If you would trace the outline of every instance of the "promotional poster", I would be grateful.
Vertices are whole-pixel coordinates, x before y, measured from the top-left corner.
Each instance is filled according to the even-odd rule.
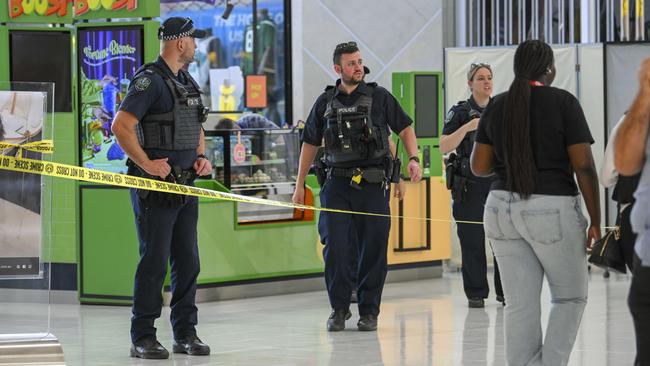
[[[0,170],[0,239],[0,279],[39,275],[42,249],[41,196],[41,175],[26,174],[5,170]],[[41,92],[0,91],[0,141],[15,144],[20,144],[41,140],[46,104],[46,94]],[[41,154],[24,150],[21,156],[32,159],[41,159]],[[17,148],[0,149],[0,155],[16,156]]]
[[[127,91],[130,82],[135,72],[143,63],[142,27],[83,29],[78,30],[79,80],[81,100],[80,107],[81,160],[84,167],[119,173],[126,173],[126,155],[111,132],[111,123],[119,106]]]

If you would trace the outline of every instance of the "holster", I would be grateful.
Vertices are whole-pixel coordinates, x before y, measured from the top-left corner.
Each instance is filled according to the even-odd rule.
[[[136,189],[137,194],[147,206],[158,208],[179,208],[188,202],[189,196],[180,194],[162,192],[143,189]],[[172,166],[170,174],[163,180],[167,182],[185,185],[191,185],[196,177],[196,172],[194,169],[184,170],[177,166]],[[128,163],[130,175],[135,175],[150,179],[161,180],[160,178],[148,174],[141,169],[129,159]]]
[[[400,179],[401,169],[401,162],[399,158],[394,159],[388,155],[385,160],[385,175],[389,180],[390,183],[399,183]]]
[[[446,186],[448,190],[453,190],[455,176],[459,173],[456,172],[456,166],[457,156],[455,153],[451,153],[447,159],[446,157],[445,164]]]
[[[456,202],[465,202],[465,196],[467,189],[467,178],[463,177],[459,175],[455,175],[453,178],[453,185],[451,189],[452,198]]]
[[[314,173],[317,179],[319,186],[323,186],[327,178],[327,168],[322,158],[317,158],[314,163],[313,165]]]

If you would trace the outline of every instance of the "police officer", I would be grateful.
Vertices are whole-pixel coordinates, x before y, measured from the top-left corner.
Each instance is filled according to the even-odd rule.
[[[389,128],[399,134],[410,157],[408,169],[412,181],[418,182],[421,174],[417,153],[417,143],[410,119],[387,90],[372,83],[365,83],[361,54],[355,42],[347,42],[336,46],[333,56],[334,70],[340,77],[335,86],[327,87],[316,101],[305,124],[296,188],[293,198],[294,203],[304,203],[305,179],[323,138],[326,144],[324,157],[326,176],[320,195],[322,207],[372,213],[389,214],[390,163],[388,142]],[[327,330],[338,331],[345,329],[345,321],[351,317],[349,308],[353,282],[351,278],[351,258],[358,255],[358,304],[360,319],[357,324],[359,331],[376,331],[382,291],[387,271],[387,252],[390,218],[322,212],[319,221],[319,234],[324,245],[325,277],[329,300],[333,310],[327,322]]]
[[[472,63],[467,75],[468,85],[472,93],[469,99],[459,102],[448,112],[440,141],[440,151],[445,154],[455,149],[455,153],[450,155],[447,165],[448,186],[452,191],[454,219],[461,221],[482,221],[485,201],[489,192],[491,178],[480,178],[473,175],[470,169],[469,160],[475,137],[475,133],[481,113],[491,100],[492,88],[492,71],[489,64],[481,63]],[[487,265],[483,225],[459,223],[456,228],[461,247],[463,284],[469,307],[476,308],[484,307],[484,299],[488,297],[489,290],[487,278]],[[498,301],[505,304],[496,258],[494,264],[494,279]]]
[[[204,38],[205,32],[195,28],[191,19],[174,17],[166,20],[159,29],[158,37],[161,41],[161,54],[155,62],[144,65],[136,72],[112,125],[112,130],[120,145],[129,157],[129,174],[183,184],[191,185],[196,176],[205,175],[211,173],[211,164],[204,154],[204,133],[201,125],[205,120],[206,110],[201,102],[200,89],[183,66],[193,62],[196,47],[195,38]],[[199,272],[197,238],[198,200],[194,197],[131,189],[131,199],[135,215],[140,257],[135,276],[131,326],[132,347],[130,351],[131,357],[162,359],[169,358],[169,352],[157,341],[154,321],[161,315],[162,299],[161,292],[169,260],[171,266],[171,321],[174,335],[173,352],[194,355],[208,355],[211,349],[199,339],[196,334],[197,308],[195,304],[196,282]]]

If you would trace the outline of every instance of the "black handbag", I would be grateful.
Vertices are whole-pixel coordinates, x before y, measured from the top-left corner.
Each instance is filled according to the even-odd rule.
[[[620,227],[616,226],[613,230],[609,230],[601,239],[594,243],[591,249],[591,254],[588,260],[590,263],[607,270],[612,270],[624,274],[626,273],[626,265],[620,241]]]

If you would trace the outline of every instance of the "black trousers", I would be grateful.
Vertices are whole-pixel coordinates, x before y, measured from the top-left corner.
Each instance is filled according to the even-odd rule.
[[[137,194],[135,190],[131,189],[131,197],[139,243],[140,260],[136,268],[131,325],[131,337],[133,342],[143,338],[157,335],[154,320],[161,316],[162,304],[162,288],[169,262],[171,269],[171,290],[172,294],[170,318],[175,339],[179,340],[196,334],[197,308],[195,304],[196,282],[200,268],[197,241],[198,199],[190,196],[187,203],[178,208],[160,208],[148,207]]]
[[[330,304],[333,309],[340,310],[349,309],[352,287],[358,284],[358,306],[360,315],[369,314],[378,316],[383,288],[387,272],[387,251],[390,222],[390,218],[325,212],[321,212],[318,227],[321,241],[324,245],[323,252],[325,264],[325,278]],[[385,214],[390,214],[389,203],[390,191],[384,189],[382,184],[370,184],[363,181],[361,190],[350,187],[350,178],[340,177],[330,177],[322,186],[320,198],[322,207]],[[352,260],[356,257],[358,261],[356,282],[351,273]]]
[[[489,287],[487,279],[487,262],[485,244],[485,235],[483,225],[457,223],[457,233],[460,241],[462,260],[462,271],[464,290],[467,298],[487,298],[489,293]],[[483,221],[484,206],[489,190],[489,184],[483,183],[468,183],[463,202],[453,201],[453,215],[456,220],[463,221]],[[498,296],[504,296],[497,262],[494,257],[494,275],[495,291]]]
[[[628,303],[633,319],[636,337],[637,354],[634,366],[645,366],[650,365],[650,267],[643,267],[638,257],[635,258],[632,281],[628,298]]]

